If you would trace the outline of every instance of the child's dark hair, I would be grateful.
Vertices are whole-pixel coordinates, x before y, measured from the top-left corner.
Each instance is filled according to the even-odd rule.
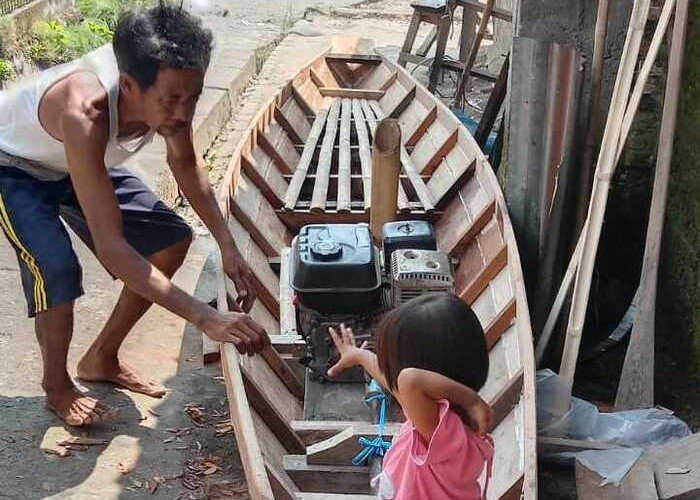
[[[376,349],[379,367],[386,378],[390,390],[396,390],[399,373],[405,368],[416,368],[428,370],[444,375],[477,391],[482,388],[488,375],[489,359],[484,332],[478,319],[472,309],[464,302],[454,295],[446,293],[433,293],[414,298],[386,314],[382,319],[378,327]]]
[[[144,91],[156,82],[158,73],[162,68],[206,70],[210,62],[213,40],[211,31],[203,27],[201,21],[180,7],[174,5],[165,0],[159,0],[157,5],[147,9],[128,11],[122,15],[116,27],[113,37],[113,46],[119,70],[135,79]]]

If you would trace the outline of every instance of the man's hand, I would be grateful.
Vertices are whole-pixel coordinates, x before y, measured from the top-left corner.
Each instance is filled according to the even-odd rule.
[[[237,312],[230,312],[224,313],[216,311],[212,311],[212,315],[205,322],[202,329],[207,336],[216,341],[233,343],[237,350],[242,354],[252,355],[258,353],[271,343],[266,331],[252,319],[248,314]]]
[[[253,284],[253,276],[252,272],[238,250],[234,249],[226,252],[222,251],[222,261],[224,270],[227,276],[234,282],[238,295],[236,299],[237,304],[245,313],[250,311],[256,298],[256,293]]]

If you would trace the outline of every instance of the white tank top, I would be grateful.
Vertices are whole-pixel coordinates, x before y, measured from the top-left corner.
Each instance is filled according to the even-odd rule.
[[[19,82],[8,90],[0,91],[0,169],[5,163],[23,169],[36,177],[47,180],[53,180],[65,177],[69,171],[63,144],[48,134],[39,121],[38,108],[44,94],[53,85],[70,74],[80,70],[90,71],[96,75],[108,96],[109,124],[109,136],[104,159],[105,165],[109,168],[120,164],[152,140],[154,133],[153,129],[140,137],[126,141],[118,140],[118,122],[119,72],[111,44],[108,44],[86,55],[80,59],[48,69],[26,80]],[[1,152],[29,161],[23,162],[14,161],[10,163],[3,161]]]

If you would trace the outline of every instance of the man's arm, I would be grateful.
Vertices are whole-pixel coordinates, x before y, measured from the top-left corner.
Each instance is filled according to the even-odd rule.
[[[223,265],[225,271],[233,281],[239,294],[239,304],[244,311],[249,311],[252,306],[256,296],[252,281],[252,274],[234,241],[219,208],[215,195],[210,185],[208,177],[204,170],[198,166],[195,152],[191,137],[191,129],[187,129],[166,139],[168,163],[179,187],[197,214],[208,228],[220,247]]]
[[[253,353],[263,348],[266,343],[266,333],[246,315],[236,313],[222,314],[202,302],[195,299],[174,285],[167,277],[129,245],[123,235],[121,214],[116,196],[104,162],[104,155],[108,138],[108,123],[107,112],[86,104],[81,95],[69,98],[59,124],[67,159],[71,169],[71,179],[79,202],[87,221],[94,242],[97,255],[105,266],[135,292],[186,319],[198,327],[215,340],[234,343],[239,350]]]

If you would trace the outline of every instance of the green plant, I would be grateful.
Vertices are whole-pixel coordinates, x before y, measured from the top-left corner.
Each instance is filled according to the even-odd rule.
[[[13,63],[11,61],[4,59],[0,59],[0,85],[8,81],[15,79],[16,76]]]
[[[30,46],[30,53],[33,60],[43,66],[62,63],[72,60],[110,41],[112,37],[112,30],[104,23],[100,21],[87,19],[78,24],[68,25],[58,20],[51,19],[34,24],[33,37]]]
[[[78,9],[85,18],[100,21],[108,26],[112,31],[116,26],[117,22],[124,11],[135,8],[141,5],[144,5],[148,2],[145,0],[77,0],[76,5]]]

